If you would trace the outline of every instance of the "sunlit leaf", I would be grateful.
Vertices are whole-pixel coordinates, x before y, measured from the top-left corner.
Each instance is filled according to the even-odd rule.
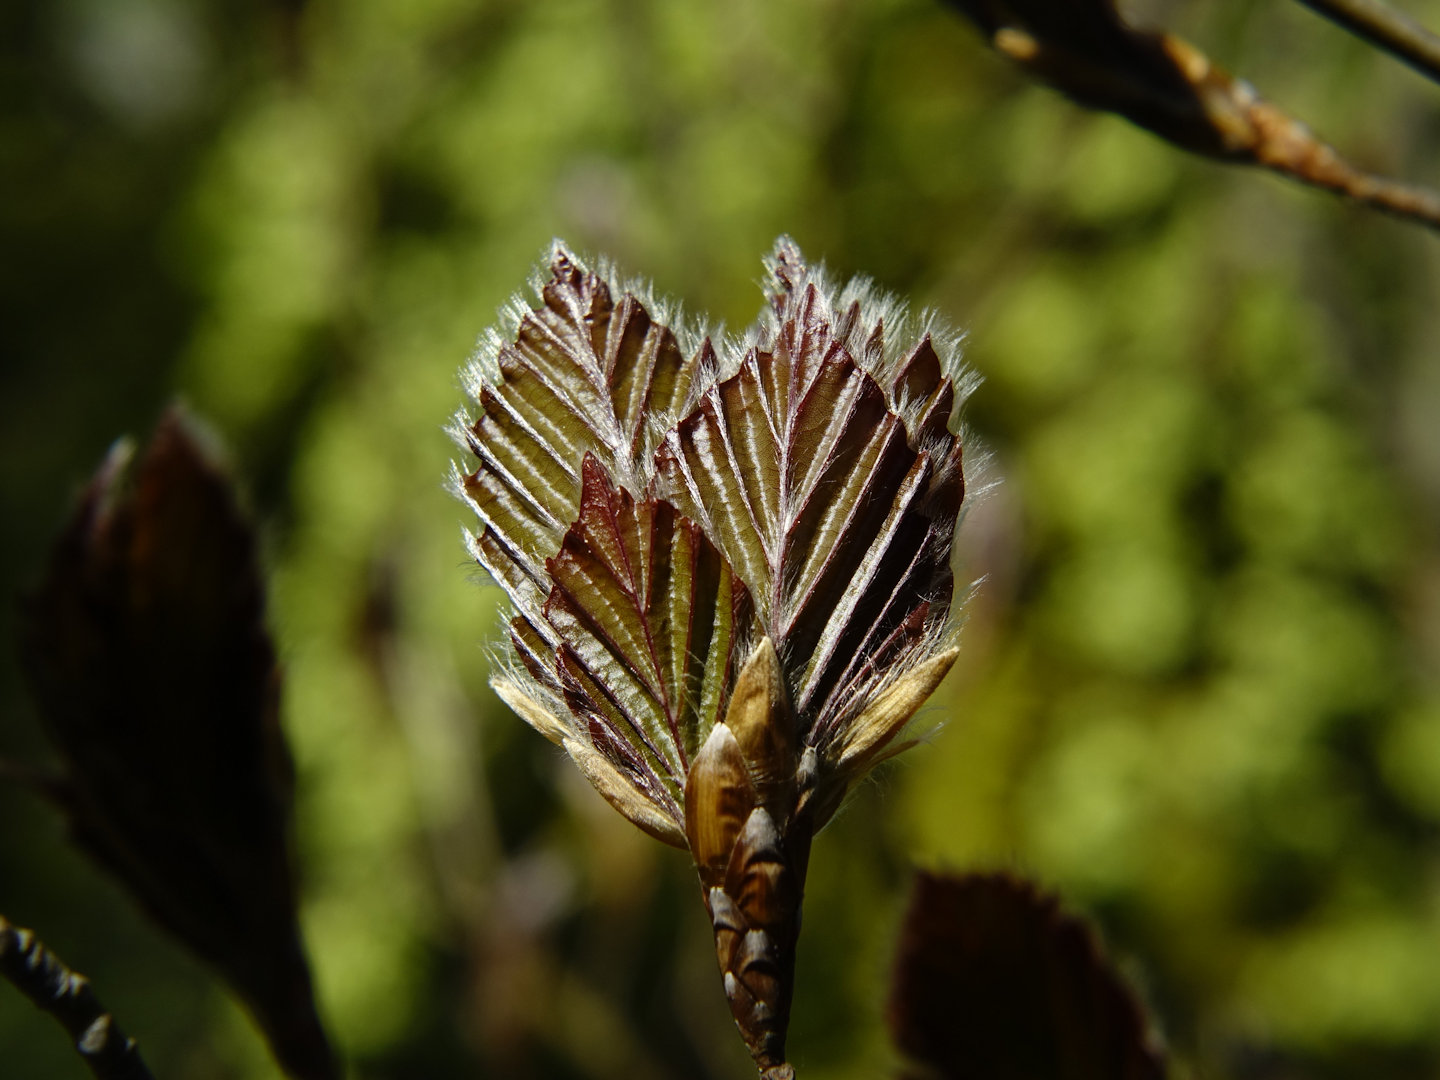
[[[636,498],[613,485],[596,458],[587,454],[582,465],[583,487],[579,516],[548,568],[554,584],[543,613],[558,638],[558,674],[569,709],[587,725],[596,748],[645,786],[650,797],[680,820],[684,785],[690,762],[720,717],[729,684],[736,634],[748,628],[748,594],[701,529],[663,501]]]
[[[509,314],[514,328],[504,337],[492,332],[466,376],[480,415],[457,424],[457,436],[478,461],[478,468],[456,481],[486,526],[475,544],[477,558],[507,589],[520,610],[535,615],[549,591],[544,561],[555,553],[580,507],[582,459],[592,453],[611,477],[634,493],[647,487],[650,458],[665,421],[683,407],[697,374],[714,366],[708,341],[692,343],[687,354],[673,328],[654,319],[646,302],[629,290],[618,298],[603,274],[587,270],[559,243],[549,264],[550,279],[536,286],[541,302],[533,311],[523,305]]]
[[[566,748],[596,789],[632,822],[661,839],[689,848],[699,872],[731,1012],[760,1071],[770,1080],[793,1077],[785,1050],[803,888],[811,842],[859,775],[906,744],[895,739],[952,665],[950,554],[965,487],[953,414],[970,383],[958,380],[954,342],[912,325],[903,307],[857,281],[837,290],[784,239],[770,261],[770,304],[744,344],[727,339],[717,355],[706,338],[685,348],[632,292],[586,270],[557,244],[539,308],[516,310],[509,339],[496,338],[470,375],[479,418],[456,425],[457,440],[479,460],[455,485],[483,522],[471,549],[513,601],[512,656],[495,689],[533,727]]]
[[[656,458],[659,489],[712,536],[752,591],[762,626],[781,653],[811,745],[825,741],[841,721],[857,715],[865,700],[859,689],[920,644],[946,618],[953,585],[949,562],[956,513],[963,497],[959,442],[946,428],[956,394],[928,335],[899,356],[887,356],[883,316],[866,321],[858,298],[837,313],[820,277],[811,274],[792,245],[782,244],[772,265],[774,316],[731,376],[707,388],[696,409],[668,435]]]

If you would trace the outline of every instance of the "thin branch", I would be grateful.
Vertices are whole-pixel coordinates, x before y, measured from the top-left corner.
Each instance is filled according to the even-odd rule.
[[[1395,56],[1432,80],[1440,82],[1440,38],[1405,13],[1396,10],[1377,0],[1299,0],[1304,4],[1347,30]]]
[[[1229,74],[1192,45],[1169,33],[1135,30],[1120,17],[1113,0],[945,0],[976,23],[996,50],[1085,107],[1113,112],[1184,149],[1230,163],[1261,166],[1301,182],[1323,188],[1404,219],[1440,231],[1440,192],[1368,173],[1350,163],[1296,119],[1258,96],[1248,83]],[[1374,0],[1315,0],[1338,7],[1354,8]]]
[[[153,1075],[140,1057],[135,1041],[124,1034],[96,997],[85,977],[72,971],[42,944],[31,931],[15,927],[0,915],[0,974],[13,984],[42,1011],[56,1019],[74,1039],[76,1048],[94,1076],[102,1080],[153,1080]]]

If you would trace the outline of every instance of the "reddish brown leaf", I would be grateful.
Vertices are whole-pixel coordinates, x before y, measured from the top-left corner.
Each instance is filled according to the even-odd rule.
[[[473,548],[478,561],[505,587],[519,610],[545,633],[539,610],[550,590],[544,560],[554,555],[580,508],[582,459],[591,453],[618,484],[637,494],[647,488],[650,459],[662,428],[684,406],[697,375],[714,366],[708,341],[691,342],[687,355],[674,329],[652,315],[654,307],[601,272],[590,271],[558,242],[551,253],[548,279],[537,286],[540,306],[513,305],[507,335],[491,334],[466,375],[479,415],[457,421],[454,436],[479,461],[475,471],[452,479],[485,525]]]
[[[948,1080],[1163,1080],[1165,1065],[1133,994],[1104,957],[1090,929],[1029,883],[1004,875],[954,875],[918,874],[895,962],[888,1017],[894,1042],[919,1067],[909,1076]]]
[[[699,528],[663,500],[639,499],[615,487],[596,457],[587,454],[582,465],[583,487],[578,519],[567,533],[558,555],[546,564],[553,586],[543,614],[560,642],[558,674],[571,712],[605,733],[594,745],[616,757],[616,764],[657,781],[663,807],[673,811],[678,823],[688,765],[721,715],[728,690],[736,636],[748,627],[748,598],[744,587]]]
[[[45,727],[65,763],[64,779],[53,791],[69,816],[76,840],[126,886],[162,925],[218,968],[255,1013],[287,1071],[298,1077],[332,1077],[338,1072],[315,1012],[295,917],[295,884],[287,849],[293,777],[278,715],[279,672],[264,621],[264,592],[251,528],[238,508],[228,480],[180,412],[170,412],[133,468],[128,447],[114,450],[86,491],[76,514],[55,545],[46,580],[25,607],[23,660]]]
[[[868,704],[865,688],[945,622],[952,591],[949,557],[956,511],[963,495],[958,441],[945,426],[956,394],[927,337],[900,357],[886,357],[883,321],[856,300],[845,306],[803,262],[794,246],[782,241],[772,265],[774,318],[731,376],[707,388],[696,409],[669,434],[656,455],[658,489],[706,529],[750,588],[762,627],[781,655],[807,742],[817,746]]]
[[[540,308],[519,314],[511,341],[495,339],[471,381],[482,416],[459,433],[480,466],[456,482],[484,524],[471,549],[513,600],[514,663],[493,685],[521,716],[568,751],[598,791],[641,829],[692,851],[710,914],[725,991],[738,1027],[763,1075],[773,1080],[794,1076],[784,1056],[804,879],[812,835],[835,811],[853,780],[898,747],[894,739],[954,662],[947,636],[952,535],[964,493],[960,440],[949,427],[958,397],[953,347],[938,348],[923,326],[902,349],[887,340],[886,319],[904,340],[905,309],[856,282],[836,290],[783,238],[770,262],[772,303],[743,347],[729,340],[718,358],[705,341],[688,352],[629,295],[612,307],[611,286],[557,247]],[[737,680],[736,649],[751,649]],[[615,329],[622,316],[646,332]]]

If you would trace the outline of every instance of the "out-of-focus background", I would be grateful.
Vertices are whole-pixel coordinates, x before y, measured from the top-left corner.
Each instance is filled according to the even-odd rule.
[[[268,0],[13,0],[0,12],[0,560],[4,587],[0,754],[47,760],[13,657],[16,593],[33,583],[77,489],[116,435],[145,433],[176,394],[209,419],[228,444],[262,528],[300,788],[297,834],[307,931],[324,1011],[357,1077],[734,1078],[753,1074],[724,1006],[705,917],[687,860],[629,827],[488,691],[483,643],[499,634],[498,594],[467,567],[459,535],[467,512],[443,491],[459,365],[554,235],[597,253],[735,327],[757,312],[760,257],[782,231],[841,274],[863,272],[970,331],[969,360],[986,378],[966,414],[1002,481],[963,529],[961,579],[986,578],[968,613],[963,659],[929,712],[945,729],[868,784],[815,844],[790,1048],[805,1080],[884,1077],[894,1068],[881,1023],[887,964],[911,867],[1008,867],[1035,876],[1095,920],[1161,1020],[1182,1078],[1440,1078],[1440,247],[1435,236],[1268,176],[1202,162],[1028,83],[934,0],[672,3],[667,0]],[[275,1075],[251,1026],[215,983],[70,848],[50,810],[0,787],[0,909],[90,976],[162,1076],[254,1080]],[[1440,92],[1292,2],[1150,3],[1138,14],[1164,20],[1369,167],[1421,180],[1440,177]],[[0,1071],[19,1080],[83,1075],[59,1029],[0,984]],[[1440,2],[1414,0],[1411,13],[1440,25]]]

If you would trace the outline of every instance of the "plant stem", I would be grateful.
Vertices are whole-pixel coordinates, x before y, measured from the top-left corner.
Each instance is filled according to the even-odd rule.
[[[1350,31],[1400,59],[1431,79],[1440,82],[1440,37],[1428,30],[1408,15],[1392,8],[1378,0],[1299,0],[1304,4]]]
[[[72,971],[42,944],[31,931],[15,927],[0,915],[0,972],[42,1011],[54,1017],[68,1032],[93,1075],[101,1080],[155,1080],[140,1056],[135,1041],[124,1034],[98,1000],[85,977]]]

